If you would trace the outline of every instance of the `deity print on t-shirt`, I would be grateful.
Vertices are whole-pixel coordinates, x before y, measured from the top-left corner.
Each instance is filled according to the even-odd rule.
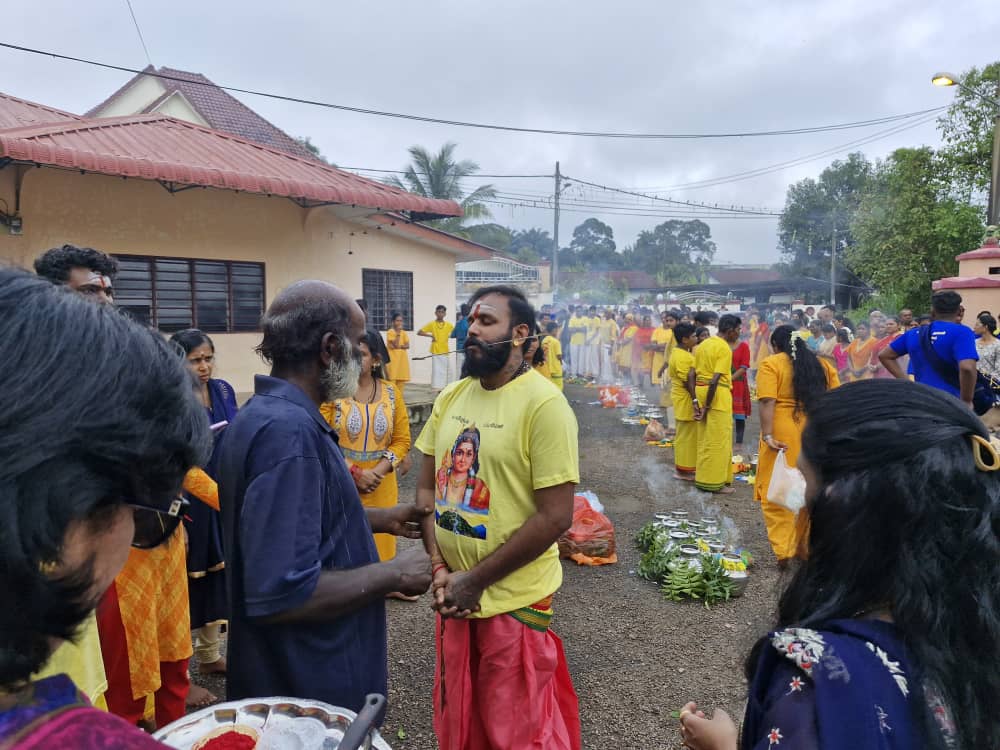
[[[474,424],[469,424],[458,435],[450,452],[444,456],[436,475],[436,489],[435,496],[437,525],[458,535],[480,539],[486,539],[490,500],[490,490],[478,476],[480,465],[479,459],[481,434]]]

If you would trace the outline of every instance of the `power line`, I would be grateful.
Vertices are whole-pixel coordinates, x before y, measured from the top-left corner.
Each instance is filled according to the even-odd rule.
[[[594,209],[631,210],[639,212],[649,212],[660,215],[666,209],[656,208],[648,204],[610,200],[604,201],[568,198],[560,198],[560,206],[571,206]],[[498,192],[496,198],[502,200],[513,201],[540,207],[554,207],[554,202],[551,196],[541,197]],[[691,214],[701,216],[717,216],[721,212],[725,212],[728,216],[731,212],[726,209],[696,208],[685,209]],[[762,215],[767,216],[778,215],[778,212],[762,211],[747,215]],[[483,202],[490,199],[484,199],[478,202]]]
[[[554,175],[550,174],[486,174],[474,173],[476,174],[466,176],[460,179],[485,178],[538,178],[553,179]],[[410,170],[398,170],[367,168],[348,166],[339,166],[338,164],[337,168],[343,170],[361,172],[369,172],[391,174],[408,174]],[[414,172],[420,176],[429,176],[429,173],[421,172]]]
[[[791,160],[761,167],[755,169],[710,179],[660,187],[636,188],[640,190],[677,190],[698,189],[751,179],[827,157],[861,145],[865,145],[920,126],[933,121],[937,114],[901,125],[897,125],[893,127],[850,142],[831,147],[822,151],[804,155]]]
[[[714,209],[720,211],[771,216],[780,216],[781,212],[761,211],[732,207],[727,207],[674,199],[608,186],[584,180],[570,176],[566,176],[566,180],[608,191],[639,197],[645,199],[690,207]]]
[[[132,6],[131,0],[125,0],[140,41],[142,46],[148,63],[151,67],[153,65],[150,54],[144,39]]]
[[[718,214],[672,212],[646,213],[630,211],[585,209],[579,208],[567,208],[560,202],[560,212],[589,215],[637,217],[641,218],[690,219],[714,220],[718,219],[735,220],[775,220],[778,216],[753,214]],[[489,199],[481,202],[491,205],[512,208],[536,209],[554,211],[554,205],[541,205],[528,202],[514,202]]]
[[[147,71],[8,43],[0,41],[0,47],[22,52],[52,57],[58,59],[139,75],[144,75],[191,84],[209,86],[232,92],[362,114],[453,126],[524,133],[601,138],[636,139],[712,139],[777,136],[807,134],[867,127],[922,116],[943,108],[928,109],[866,120],[826,125],[775,130],[720,133],[637,133],[563,130],[525,127],[454,120],[402,113],[384,111],[326,102],[199,81],[194,81],[155,71]]]

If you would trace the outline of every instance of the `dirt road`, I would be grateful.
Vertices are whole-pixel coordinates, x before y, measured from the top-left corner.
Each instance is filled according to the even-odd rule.
[[[691,698],[708,707],[722,707],[735,717],[741,717],[745,692],[741,661],[758,636],[767,630],[774,608],[779,575],[767,544],[759,509],[747,484],[737,484],[737,492],[727,497],[710,496],[671,478],[672,451],[645,445],[641,428],[621,424],[621,410],[606,410],[586,404],[596,399],[596,390],[571,385],[566,388],[580,425],[581,487],[598,494],[616,528],[619,564],[589,569],[564,560],[565,582],[555,601],[554,629],[563,639],[580,704],[584,748],[678,748],[677,721],[669,715]],[[631,540],[637,530],[657,512],[683,507],[699,512],[713,506],[733,521],[757,560],[744,597],[709,609],[696,602],[677,604],[663,598],[655,586],[635,576],[638,554]],[[432,730],[433,620],[427,595],[417,604],[389,601],[390,710],[382,733],[395,750],[431,750],[437,747]],[[401,500],[412,501],[415,471],[403,481]],[[747,445],[756,444],[756,419],[748,426]],[[213,690],[222,691],[221,679],[206,682]]]

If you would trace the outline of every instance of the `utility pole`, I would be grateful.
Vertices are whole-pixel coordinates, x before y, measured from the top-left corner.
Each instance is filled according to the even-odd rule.
[[[837,233],[835,221],[833,225],[831,252],[830,283],[830,305],[836,308],[836,263],[837,241]]]
[[[558,160],[555,165],[554,217],[553,238],[554,249],[551,269],[552,277],[551,284],[553,299],[553,305],[555,305],[558,286],[558,269],[559,235],[560,209],[559,205],[561,189],[561,182],[560,165]]]

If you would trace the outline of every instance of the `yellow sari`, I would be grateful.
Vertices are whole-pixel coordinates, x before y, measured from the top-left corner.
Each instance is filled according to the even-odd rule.
[[[398,502],[398,483],[395,468],[409,452],[411,439],[407,410],[402,394],[395,385],[385,380],[380,380],[380,396],[372,403],[359,402],[352,398],[322,404],[320,411],[324,418],[337,432],[340,447],[349,465],[357,465],[364,469],[372,469],[384,458],[387,451],[394,454],[393,470],[387,473],[375,491],[360,495],[364,507],[394,507]],[[393,559],[396,553],[396,537],[388,534],[373,534],[381,561]]]
[[[620,343],[617,358],[617,364],[621,367],[630,370],[632,365],[632,341],[638,330],[638,326],[633,322],[627,325],[623,330],[621,334]]]
[[[785,459],[790,466],[796,465],[801,448],[801,436],[806,424],[806,416],[794,414],[796,404],[793,386],[793,366],[788,354],[778,353],[761,361],[757,381],[758,399],[775,399],[774,421],[772,427],[774,440],[787,444]],[[808,514],[801,510],[798,518],[782,506],[768,502],[767,493],[776,458],[778,453],[761,440],[759,448],[759,461],[754,490],[754,499],[761,503],[769,541],[778,561],[795,557],[808,529]],[[825,360],[820,360],[826,375],[828,390],[837,387],[840,383],[835,368]]]
[[[410,380],[410,363],[408,349],[400,348],[394,348],[394,345],[405,346],[409,345],[409,338],[405,331],[396,331],[392,329],[386,332],[387,348],[389,355],[389,361],[385,366],[386,377],[397,385],[402,393],[403,384]]]
[[[698,423],[694,421],[693,405],[691,397],[686,387],[690,370],[695,367],[695,358],[691,353],[677,346],[671,353],[668,362],[667,376],[670,383],[670,393],[676,421],[676,432],[673,444],[675,468],[677,472],[690,474],[695,472],[698,450],[697,427]]]
[[[731,380],[732,352],[727,342],[717,336],[712,336],[698,345],[695,350],[696,392],[699,401],[704,409],[711,381],[716,374],[720,375],[711,405],[701,420],[697,422],[698,445],[695,484],[699,489],[716,493],[733,482],[732,457],[733,426]]]

